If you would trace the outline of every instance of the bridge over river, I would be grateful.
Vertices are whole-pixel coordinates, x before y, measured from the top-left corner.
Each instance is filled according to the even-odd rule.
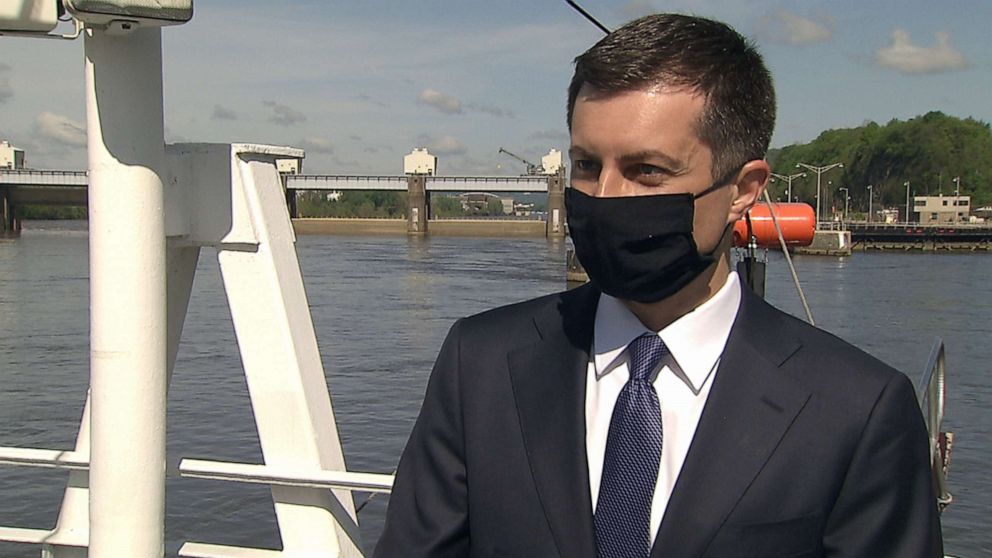
[[[439,176],[415,174],[405,175],[320,175],[286,174],[284,180],[290,216],[296,219],[296,194],[305,191],[403,191],[408,193],[408,210],[405,222],[395,219],[390,223],[379,223],[386,220],[364,220],[344,219],[298,220],[297,227],[306,231],[327,231],[348,230],[372,232],[393,232],[417,235],[426,234],[434,221],[430,209],[430,192],[546,193],[548,197],[548,218],[546,222],[535,222],[525,226],[518,220],[505,220],[519,225],[509,226],[497,219],[482,220],[474,226],[461,219],[459,225],[439,224],[435,228],[453,230],[488,229],[496,232],[518,230],[530,234],[540,233],[549,236],[564,236],[564,171],[550,175],[524,176]],[[27,205],[54,205],[87,206],[87,172],[51,170],[0,170],[0,207],[4,232],[18,232],[20,228],[17,207]]]

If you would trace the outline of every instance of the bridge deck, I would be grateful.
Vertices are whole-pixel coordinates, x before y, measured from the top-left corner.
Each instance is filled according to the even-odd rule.
[[[0,186],[18,185],[31,186],[80,186],[85,188],[88,184],[87,173],[83,171],[36,170],[0,170]]]
[[[427,191],[448,192],[464,192],[473,191],[496,192],[547,192],[548,176],[427,176],[426,181]],[[287,179],[287,188],[294,190],[378,190],[407,191],[407,176],[310,175],[289,175]]]
[[[468,192],[472,191],[493,192],[547,192],[548,176],[427,176],[426,181],[427,191],[448,192]],[[408,177],[404,175],[288,175],[287,180],[287,188],[293,190],[359,190],[406,191]],[[88,183],[86,171],[2,170],[0,174],[0,187],[9,186],[41,187],[46,186],[77,187],[85,188]]]

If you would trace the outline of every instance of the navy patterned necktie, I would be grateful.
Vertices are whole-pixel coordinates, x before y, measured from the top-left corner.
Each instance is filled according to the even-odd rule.
[[[659,335],[646,333],[632,341],[628,347],[630,378],[621,390],[612,415],[607,440],[604,463],[594,522],[598,558],[648,558],[650,551],[650,513],[660,462],[662,443],[662,431],[659,401],[650,377],[659,361],[668,351]]]

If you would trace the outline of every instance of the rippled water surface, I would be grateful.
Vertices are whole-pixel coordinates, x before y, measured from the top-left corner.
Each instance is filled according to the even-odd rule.
[[[412,426],[431,365],[447,328],[460,316],[564,288],[564,245],[539,239],[356,237],[299,237],[298,249],[321,352],[350,469],[391,473]],[[987,465],[992,457],[992,382],[988,354],[992,328],[992,254],[865,253],[848,258],[796,258],[798,271],[817,323],[917,378],[925,363],[934,337],[946,339],[949,370],[946,428],[958,434],[950,481],[957,502],[942,517],[947,553],[964,558],[992,556],[992,476]],[[88,337],[87,237],[84,223],[30,222],[20,239],[0,239],[0,445],[69,449],[73,445],[87,385]],[[260,462],[261,455],[226,300],[213,251],[203,251],[169,398],[169,462],[185,457]],[[257,486],[172,478],[167,483],[167,555],[174,555],[183,540],[276,548],[280,547],[268,490]],[[51,527],[56,518],[66,474],[44,470],[0,468],[0,526]],[[768,276],[769,300],[800,317],[802,308],[782,258],[772,253]],[[361,513],[362,532],[369,547],[379,534],[387,497],[376,497]],[[39,557],[37,548],[0,544],[0,557]]]

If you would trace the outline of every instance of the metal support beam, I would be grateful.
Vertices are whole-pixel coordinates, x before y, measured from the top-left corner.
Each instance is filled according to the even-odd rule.
[[[166,395],[167,369],[166,249],[163,182],[164,157],[162,91],[161,29],[139,28],[126,35],[112,35],[101,28],[90,28],[85,36],[87,125],[89,157],[91,353],[90,358],[91,384],[89,503],[89,558],[155,558],[164,556]]]
[[[281,468],[264,465],[235,463],[192,459],[184,459],[179,466],[181,477],[231,481],[249,483],[312,488],[341,489],[352,491],[383,493],[391,492],[394,480],[394,475],[340,471],[303,471],[293,468]]]
[[[302,155],[296,150],[258,145],[186,144],[168,148],[176,189],[169,189],[167,230],[174,247],[215,246],[244,367],[266,468],[306,475],[346,470],[294,244],[295,240],[275,159]],[[271,488],[285,556],[305,555],[347,558],[360,556],[360,540],[352,497],[348,489],[334,489],[333,494],[324,488],[277,482]],[[181,554],[185,556],[209,556],[208,545],[187,544]],[[191,254],[183,266],[191,273],[196,261]],[[180,313],[170,311],[170,331],[180,331],[172,325]],[[174,301],[177,309],[185,306],[185,301]],[[170,297],[175,297],[170,281]]]

